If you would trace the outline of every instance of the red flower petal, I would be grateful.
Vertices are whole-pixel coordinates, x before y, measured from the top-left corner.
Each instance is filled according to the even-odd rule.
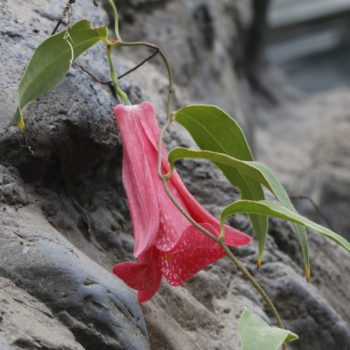
[[[218,260],[226,255],[223,249],[218,244],[190,224],[184,232],[181,239],[171,251],[165,252],[161,255],[161,267],[162,275],[168,280],[171,285],[176,286],[181,284],[193,275],[208,265]],[[213,227],[209,224],[200,224],[209,231],[213,231]]]
[[[146,253],[144,254],[138,263],[133,262],[129,262],[118,264],[113,267],[113,272],[128,285],[132,288],[138,290],[138,300],[140,303],[145,302],[152,298],[159,288],[162,276],[161,273],[158,255],[159,254],[156,249],[151,249]]]
[[[158,233],[160,220],[157,196],[157,190],[154,184],[154,178],[153,163],[151,168],[147,155],[151,152],[149,143],[144,137],[143,127],[140,122],[144,115],[142,110],[138,106],[132,107],[128,106],[118,105],[114,110],[121,134],[123,145],[123,181],[129,204],[131,218],[133,223],[135,244],[134,253],[136,257],[151,247]]]

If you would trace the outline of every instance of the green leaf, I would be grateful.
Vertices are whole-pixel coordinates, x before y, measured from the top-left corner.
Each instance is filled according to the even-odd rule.
[[[243,132],[239,125],[225,112],[216,106],[204,105],[191,105],[182,108],[173,113],[173,119],[185,128],[186,128],[200,149],[215,152],[223,153],[241,160],[254,160]],[[240,190],[241,194],[241,198],[256,200],[264,199],[264,193],[260,184],[255,180],[245,175],[239,170],[221,163],[215,163],[232,185]],[[267,236],[268,223],[267,217],[259,215],[250,215],[250,219],[258,238],[259,246],[259,261],[263,252]]]
[[[221,215],[221,224],[223,225],[224,221],[228,216],[240,213],[245,213],[249,214],[252,213],[266,215],[286,220],[309,227],[311,229],[320,233],[338,244],[350,252],[350,243],[344,238],[331,230],[324,227],[279,204],[277,203],[265,200],[259,201],[240,200],[228,205],[223,211]]]
[[[293,211],[297,212],[288,195],[284,188],[277,178],[269,168],[263,164],[258,162],[252,162],[249,164],[259,171],[264,178],[267,183],[261,182],[267,187],[268,187],[275,196],[284,206]],[[304,225],[294,224],[294,228],[297,235],[298,240],[301,247],[304,262],[304,266],[306,278],[309,281],[311,272],[310,267],[309,249],[307,235]]]
[[[263,320],[245,307],[240,317],[239,328],[239,335],[242,346],[242,350],[277,350],[283,343],[292,341],[298,339],[298,336],[294,333],[288,330],[270,326]]]
[[[222,164],[238,170],[243,174],[260,183],[269,189],[282,204],[291,210],[296,211],[288,196],[287,192],[285,190],[271,170],[263,164],[255,161],[243,161],[233,157],[220,153],[208,151],[197,151],[179,147],[172,150],[168,156],[169,161],[172,165],[177,160],[185,158],[198,158],[210,160],[216,164]],[[296,232],[303,252],[305,269],[308,279],[310,275],[309,252],[305,228],[300,225],[295,225]],[[262,260],[258,260],[258,264],[259,266]],[[262,258],[260,254],[258,258]]]
[[[83,20],[76,23],[67,29],[57,34],[50,37],[41,43],[36,49],[23,75],[17,90],[17,109],[14,118],[19,128],[24,130],[24,123],[21,110],[26,104],[51,90],[63,80],[67,73],[74,59],[91,47],[107,37],[108,31],[106,27],[92,29],[90,21]]]

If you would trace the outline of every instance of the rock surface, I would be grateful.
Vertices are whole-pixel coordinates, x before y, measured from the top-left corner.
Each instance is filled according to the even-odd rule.
[[[338,89],[333,91],[316,94],[311,96],[294,95],[277,108],[261,110],[260,119],[265,128],[257,130],[256,135],[260,146],[259,151],[259,157],[276,171],[278,175],[287,186],[292,194],[299,196],[308,196],[318,205],[328,220],[332,229],[350,239],[350,225],[347,213],[347,208],[350,202],[350,198],[348,189],[350,182],[349,162],[350,146],[348,135],[350,128],[349,100],[350,90],[346,89]],[[323,224],[328,224],[317,213],[309,202],[297,200],[296,204],[309,216]]]
[[[22,72],[36,45],[51,32],[60,14],[61,6],[52,0],[16,1],[3,0],[0,5],[0,14],[3,25],[0,34],[0,58],[2,65],[0,84],[0,343],[1,349],[53,349],[61,350],[148,349],[161,350],[224,349],[235,350],[240,348],[237,333],[238,318],[243,306],[247,306],[269,321],[274,322],[264,304],[251,287],[225,258],[198,274],[180,287],[170,287],[164,282],[157,296],[140,308],[132,291],[110,273],[113,264],[132,259],[131,225],[121,179],[121,145],[111,111],[115,103],[107,86],[98,84],[76,67],[58,88],[30,104],[24,111],[27,127],[21,134],[9,121],[15,109],[16,88]],[[247,87],[235,67],[235,59],[240,55],[241,35],[253,20],[249,1],[169,1],[121,1],[122,32],[125,40],[147,40],[157,43],[168,53],[176,72],[175,106],[190,102],[215,103],[234,115],[249,129],[249,101],[245,93]],[[287,326],[299,334],[301,339],[290,347],[295,349],[346,350],[350,348],[349,258],[340,248],[311,232],[312,261],[314,272],[310,286],[303,279],[300,254],[297,243],[288,224],[272,220],[264,266],[257,276],[280,310]],[[187,161],[180,164],[180,170],[194,195],[213,213],[237,197],[237,193],[228,186],[219,172],[204,162]],[[168,81],[157,59],[127,78],[123,84],[135,103],[147,98],[155,103],[162,123]],[[95,8],[92,3],[77,2],[74,7],[74,18],[92,18],[96,27],[107,21],[106,5]],[[104,47],[98,47],[78,61],[102,79],[108,79],[106,63],[101,53]],[[120,72],[134,66],[148,52],[128,49],[115,56]],[[254,274],[257,248],[255,244],[235,250],[236,254]],[[174,128],[165,138],[170,146],[192,144],[183,130]],[[230,223],[249,233],[251,229],[245,217],[239,215]],[[271,143],[277,138],[272,132]]]

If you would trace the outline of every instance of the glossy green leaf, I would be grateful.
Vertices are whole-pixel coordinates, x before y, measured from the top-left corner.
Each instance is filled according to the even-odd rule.
[[[343,237],[334,232],[333,231],[322,226],[279,204],[278,203],[265,200],[259,201],[239,200],[225,207],[221,215],[221,224],[223,225],[224,221],[228,216],[240,213],[244,213],[249,214],[253,213],[258,214],[271,216],[293,222],[308,227],[313,230],[320,233],[338,244],[350,252],[350,243]]]
[[[239,125],[225,112],[216,106],[204,105],[191,105],[182,108],[173,113],[173,119],[185,128],[186,128],[200,149],[210,151],[222,153],[243,160],[251,161],[253,158],[247,142],[243,132]],[[264,199],[264,192],[259,182],[247,176],[239,170],[222,163],[215,163],[232,185],[240,190],[241,194],[241,198],[246,199],[259,200]],[[250,219],[258,238],[259,246],[259,258],[261,259],[267,236],[268,223],[267,217],[259,215],[250,215]]]
[[[63,80],[67,73],[74,59],[91,47],[107,37],[108,31],[106,27],[102,27],[94,29],[90,27],[90,21],[83,20],[76,23],[67,29],[57,34],[50,37],[41,43],[36,49],[21,79],[17,92],[17,109],[14,117],[16,122],[20,129],[24,129],[24,123],[21,110],[26,104],[51,90]]]
[[[291,210],[295,211],[295,209],[289,198],[288,194],[270,169],[263,164],[255,161],[243,161],[238,159],[221,153],[206,151],[197,151],[180,147],[172,150],[169,154],[168,158],[170,163],[173,164],[177,160],[185,158],[198,158],[210,160],[216,164],[222,164],[238,170],[243,174],[260,183],[269,189],[282,204]],[[295,225],[296,232],[303,252],[305,269],[308,278],[310,274],[309,255],[308,245],[305,228],[300,225]],[[259,254],[258,266],[261,262],[261,255]]]
[[[243,350],[278,350],[283,343],[292,341],[298,339],[298,336],[294,333],[288,330],[270,326],[263,320],[245,307],[240,317],[239,328],[239,336]]]

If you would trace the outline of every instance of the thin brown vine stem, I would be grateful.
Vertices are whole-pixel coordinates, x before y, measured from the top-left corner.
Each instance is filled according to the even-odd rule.
[[[137,65],[118,76],[118,81],[139,68],[150,60],[154,57],[160,52],[156,51],[144,59],[139,63]],[[114,82],[112,80],[106,81],[101,80],[98,78],[81,64],[75,61],[74,64],[86,74],[93,80],[98,83],[104,85],[108,85]]]
[[[222,247],[226,253],[229,259],[235,264],[238,269],[244,276],[253,286],[258,292],[261,296],[264,301],[270,309],[276,320],[278,327],[284,329],[283,322],[277,310],[269,296],[268,296],[264,290],[256,280],[244,266],[240,262],[234,255],[226,244],[220,239],[208,231],[195,221],[181,205],[173,195],[170,190],[168,183],[168,179],[164,174],[161,179],[165,190],[167,195],[172,202],[179,211],[185,216],[187,220],[199,230]],[[283,344],[282,348],[287,350],[287,345]],[[162,129],[165,130],[165,128]]]
[[[204,228],[193,219],[189,214],[181,205],[173,195],[170,190],[167,177],[163,175],[161,178],[166,194],[175,206],[191,224],[211,239],[218,243],[218,240],[216,236],[215,236],[210,232]]]
[[[171,115],[170,111],[172,102],[173,88],[173,75],[172,71],[171,66],[167,57],[163,51],[157,46],[153,44],[146,42],[133,42],[113,41],[105,40],[105,43],[109,46],[118,46],[133,47],[142,46],[150,48],[157,51],[161,57],[162,60],[165,66],[167,71],[169,84],[168,89],[168,94],[167,105],[166,109],[167,119],[171,120]]]
[[[57,31],[59,27],[62,23],[64,18],[68,14],[76,0],[68,0],[68,1],[62,13],[62,14],[59,19],[55,26],[55,27],[52,32],[51,35],[54,35]]]
[[[161,169],[161,158],[160,159],[160,167],[158,163],[158,174],[163,184],[166,193],[169,198],[175,206],[190,223],[203,233],[222,247],[226,253],[229,259],[235,264],[238,269],[244,276],[253,286],[258,292],[261,296],[264,301],[270,309],[276,320],[278,327],[284,329],[283,322],[275,306],[270,298],[264,290],[256,280],[244,266],[240,262],[234,255],[227,245],[224,242],[224,230],[220,233],[219,237],[217,237],[197,223],[181,205],[174,196],[171,192],[169,186],[168,182],[174,169],[172,166],[167,174],[162,174]],[[164,134],[172,122],[172,120],[168,120],[162,129],[160,135],[159,140],[158,151],[158,155],[163,156],[161,151],[163,147],[162,140]],[[287,350],[287,345],[285,342],[282,346],[283,350]]]
[[[135,66],[119,76],[118,77],[119,80],[131,73],[138,69],[139,68],[154,57],[159,53],[159,50],[155,50],[151,55],[147,57]]]
[[[274,316],[279,327],[283,329],[284,327],[283,322],[276,308],[270,298],[266,293],[264,290],[256,280],[250,273],[239,261],[232,252],[226,244],[222,242],[217,242],[225,251],[230,260],[234,263],[242,274],[246,277],[259,293],[265,302],[269,307]]]
[[[79,63],[75,61],[74,61],[73,65],[74,65],[84,72],[86,74],[94,81],[98,83],[103,85],[107,85],[113,83],[113,81],[112,80],[108,81],[103,81],[98,78],[92,73]]]
[[[157,172],[158,176],[162,181],[163,179],[167,181],[170,178],[171,174],[172,171],[171,171],[167,174],[163,174],[162,171],[162,167],[163,147],[163,141],[164,135],[166,131],[172,122],[172,120],[171,119],[167,119],[166,123],[162,129],[161,130],[158,141],[158,153],[157,168]]]

